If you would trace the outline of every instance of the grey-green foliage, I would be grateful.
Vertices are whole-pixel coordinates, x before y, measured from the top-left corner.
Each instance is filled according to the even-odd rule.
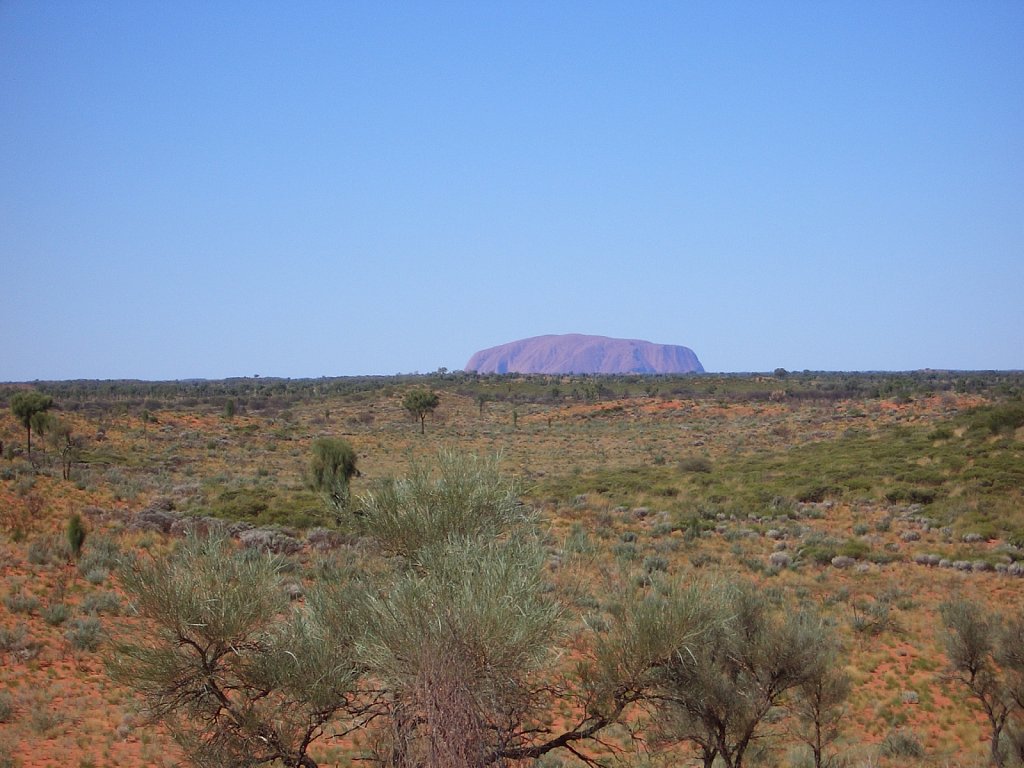
[[[846,712],[846,702],[851,691],[852,683],[841,662],[841,651],[831,632],[827,634],[821,653],[806,679],[795,688],[789,708],[795,719],[792,729],[793,735],[809,747],[815,768],[831,765],[832,758],[829,754],[829,747],[840,736],[840,726]]]
[[[360,498],[358,521],[364,533],[374,538],[385,552],[413,560],[425,548],[459,538],[492,538],[522,528],[531,522],[531,512],[520,502],[518,484],[501,476],[496,459],[443,451],[438,455],[436,472],[424,464],[415,464],[405,477],[388,479]]]
[[[916,734],[912,731],[904,729],[895,729],[886,734],[879,746],[880,753],[885,756],[897,758],[904,757],[919,758],[924,756],[925,752]]]
[[[84,651],[94,651],[99,648],[103,637],[102,625],[99,619],[93,616],[87,616],[74,619],[69,623],[65,636],[73,648]]]
[[[82,554],[78,560],[78,570],[83,574],[87,574],[91,571],[98,570],[109,572],[117,568],[121,562],[122,556],[117,541],[111,537],[100,535],[90,536],[88,547],[83,547]]]
[[[141,693],[150,717],[165,723],[194,766],[253,766],[279,759],[289,766],[315,766],[307,754],[309,744],[322,735],[325,724],[349,706],[355,673],[344,632],[325,625],[288,602],[281,587],[281,559],[236,550],[227,539],[193,537],[187,538],[169,558],[137,561],[121,569],[122,584],[135,611],[152,622],[149,634],[115,644],[107,665],[113,677]]]
[[[965,686],[985,714],[990,730],[990,761],[996,765],[1004,765],[1005,757],[1000,741],[1010,716],[1024,704],[1024,696],[1018,682],[1024,669],[1024,652],[1019,632],[1023,628],[1020,619],[1007,625],[999,615],[988,611],[978,604],[964,599],[955,599],[939,606],[943,625],[942,640],[947,654],[949,677]]]
[[[595,714],[613,719],[630,703],[650,698],[663,676],[661,670],[679,655],[690,656],[706,642],[720,616],[713,599],[721,592],[709,581],[685,583],[674,579],[653,583],[655,588],[638,597],[626,596],[622,602],[610,606],[613,628],[596,639],[593,660],[582,668],[584,684],[595,704]]]
[[[331,725],[358,727],[373,719],[375,738],[366,743],[389,768],[481,768],[525,762],[590,739],[626,716],[634,703],[663,701],[673,663],[680,658],[697,658],[724,636],[719,624],[734,618],[705,586],[663,582],[660,570],[652,569],[650,595],[613,606],[600,633],[591,633],[592,652],[574,668],[556,653],[562,633],[575,622],[565,621],[563,604],[546,578],[546,555],[530,512],[519,503],[516,484],[499,476],[496,461],[445,452],[433,471],[419,465],[404,479],[388,481],[361,500],[356,521],[384,555],[362,574],[319,582],[303,604],[286,600],[281,587],[282,561],[254,552],[238,552],[228,540],[189,538],[169,557],[137,560],[122,567],[122,581],[129,604],[148,621],[147,634],[115,645],[109,663],[112,675],[140,692],[150,715],[166,724],[194,766],[250,766],[280,760],[285,766],[313,767],[307,748]],[[557,701],[579,714],[568,724],[551,723],[549,714]]]
[[[71,608],[65,603],[59,602],[48,605],[42,612],[42,616],[45,622],[52,626],[58,626],[68,620],[71,615]]]
[[[308,475],[310,486],[323,497],[326,505],[337,521],[341,521],[341,514],[348,507],[350,496],[349,484],[352,477],[357,475],[357,455],[351,445],[344,440],[336,438],[319,438],[312,444],[312,455]]]
[[[728,768],[739,768],[769,712],[784,703],[789,692],[808,681],[820,667],[830,650],[830,633],[817,616],[803,611],[782,611],[773,608],[752,585],[737,582],[699,591],[697,600],[704,603],[706,634],[696,643],[657,666],[656,698],[663,738],[690,742],[698,749],[706,766],[711,766],[717,757]]]
[[[381,680],[389,692],[391,707],[386,760],[400,766],[485,766],[496,762],[501,751],[525,743],[524,725],[538,709],[543,692],[536,673],[552,660],[552,646],[560,630],[562,607],[549,597],[543,581],[543,552],[531,541],[494,542],[479,538],[464,538],[431,545],[419,552],[416,569],[408,569],[365,603],[365,634],[359,644],[359,655],[373,676]]]

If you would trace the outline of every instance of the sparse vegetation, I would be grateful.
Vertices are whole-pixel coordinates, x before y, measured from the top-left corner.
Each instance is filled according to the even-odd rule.
[[[137,766],[140,742],[148,764],[182,759],[182,749],[131,711],[133,699],[121,685],[95,683],[106,630],[117,640],[156,638],[117,574],[125,557],[156,563],[170,557],[187,531],[220,535],[240,557],[277,559],[284,602],[272,628],[291,626],[299,615],[313,627],[330,604],[366,611],[372,598],[397,611],[401,590],[430,592],[440,611],[457,583],[459,552],[472,548],[483,570],[492,555],[513,561],[500,573],[532,574],[538,603],[558,609],[558,619],[517,683],[538,694],[529,705],[502,761],[575,763],[567,745],[591,759],[628,766],[686,764],[702,753],[692,740],[670,739],[670,718],[654,703],[655,666],[637,662],[639,607],[673,605],[680,612],[674,650],[699,654],[699,628],[685,598],[692,583],[733,584],[744,573],[774,618],[818,614],[828,636],[843,642],[830,667],[850,680],[848,697],[820,709],[820,764],[874,760],[884,766],[989,760],[991,728],[981,706],[948,667],[939,604],[959,599],[1003,609],[991,662],[1008,692],[1020,686],[1006,633],[1024,603],[1024,447],[1013,417],[1024,383],[1018,374],[823,374],[790,372],[785,376],[602,377],[486,376],[447,372],[442,375],[306,381],[38,383],[35,388],[62,405],[60,423],[52,420],[27,461],[25,429],[6,406],[0,414],[0,556],[7,621],[0,620],[0,688],[12,693],[16,715],[0,726],[0,741],[22,747],[40,741],[33,725],[38,696],[52,696],[57,716],[42,732],[76,764]],[[806,686],[796,686],[762,720],[742,764],[814,764],[815,723]],[[404,709],[385,696],[371,722],[337,713],[329,728],[354,731],[342,740],[312,739],[306,755],[323,766],[377,758],[397,760],[394,723]],[[327,433],[359,448],[359,473],[349,475],[347,510],[324,525],[325,496],[309,483],[314,441]],[[439,449],[487,456],[501,449],[502,476],[482,458],[466,477],[499,478],[463,518],[445,513],[445,471],[432,461]],[[445,409],[429,436],[409,434],[402,399],[413,388],[436,392]],[[362,705],[371,691],[400,690],[356,652]],[[1001,756],[1011,765],[1024,719],[1015,701],[999,738]],[[80,438],[71,482],[65,482],[59,439],[65,426]],[[422,730],[408,732],[406,760],[456,747],[425,742]],[[882,745],[912,732],[924,756],[885,756]],[[424,699],[413,684],[399,698],[452,714],[456,699]],[[88,531],[75,564],[68,528],[75,513]],[[465,587],[466,599],[483,610],[491,593],[481,569],[479,586]],[[484,707],[459,732],[499,731]],[[431,666],[430,679],[458,680],[461,668]],[[109,739],[128,720],[138,740]],[[632,742],[616,720],[625,718],[643,740]],[[493,689],[482,698],[497,707],[505,693]],[[442,590],[439,562],[453,561]],[[0,403],[19,389],[0,386]],[[449,535],[426,535],[432,524]]]

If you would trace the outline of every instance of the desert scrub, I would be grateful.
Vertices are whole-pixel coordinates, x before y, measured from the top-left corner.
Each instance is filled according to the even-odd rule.
[[[50,539],[35,539],[29,545],[27,551],[27,559],[30,564],[37,565],[48,565],[53,562],[55,554],[53,543]]]
[[[4,599],[5,606],[13,613],[19,613],[30,614],[37,611],[40,605],[40,601],[34,596],[23,592],[20,586],[16,586]]]
[[[45,700],[40,700],[30,711],[28,720],[30,728],[35,735],[46,737],[50,735],[65,722],[65,714],[51,709]]]
[[[42,612],[42,617],[47,624],[53,626],[59,626],[69,619],[71,615],[71,609],[67,604],[61,602],[48,605]]]
[[[919,758],[924,756],[925,751],[916,734],[910,730],[899,728],[889,732],[882,741],[879,747],[880,753],[887,757],[912,757]]]
[[[13,719],[14,713],[14,704],[13,697],[7,691],[0,691],[0,723],[8,723]]]
[[[109,572],[117,568],[121,560],[121,554],[118,544],[114,539],[104,536],[95,536],[90,539],[90,544],[83,549],[83,553],[78,562],[78,569],[84,576],[96,569],[103,569]]]
[[[90,594],[83,599],[80,607],[82,612],[91,616],[95,616],[104,614],[109,615],[119,615],[121,608],[121,604],[119,598],[115,593],[107,591],[99,593]]]
[[[110,574],[110,571],[106,568],[99,566],[89,569],[84,575],[85,579],[91,584],[98,585],[106,581]]]
[[[15,756],[15,747],[5,742],[0,742],[0,768],[18,768],[23,764]]]
[[[28,661],[35,657],[41,649],[41,643],[32,638],[29,634],[27,625],[23,623],[17,625],[12,629],[0,626],[0,652],[9,653],[15,658],[22,661]]]
[[[667,571],[669,567],[669,562],[667,558],[657,555],[649,555],[644,558],[642,565],[644,572],[650,574],[656,571]]]
[[[74,649],[82,651],[94,651],[99,648],[102,638],[102,625],[98,618],[90,616],[75,619],[71,622],[69,628],[64,636]]]

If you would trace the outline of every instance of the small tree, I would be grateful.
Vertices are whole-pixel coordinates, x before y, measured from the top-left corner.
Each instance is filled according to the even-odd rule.
[[[831,765],[833,758],[827,754],[827,749],[839,736],[839,726],[846,712],[845,705],[851,689],[851,680],[840,663],[838,646],[832,642],[823,652],[807,677],[796,689],[789,708],[796,719],[794,735],[811,749],[815,768],[825,768]]]
[[[356,452],[347,441],[337,438],[319,438],[313,442],[312,451],[313,455],[309,469],[309,485],[322,495],[328,508],[339,523],[342,514],[348,506],[350,498],[349,486],[351,478],[358,475]]]
[[[46,442],[60,453],[62,468],[62,479],[70,480],[72,466],[80,460],[83,442],[81,438],[74,435],[70,424],[61,419],[54,418],[50,420],[49,429]]]
[[[439,404],[439,399],[437,393],[424,389],[416,389],[407,393],[403,399],[403,407],[412,415],[420,420],[421,426],[421,434],[425,433],[425,419],[427,415],[432,414]]]
[[[788,693],[810,680],[821,665],[828,648],[826,629],[818,618],[800,611],[781,616],[770,608],[763,595],[748,584],[732,584],[712,594],[705,589],[703,599],[710,601],[707,611],[716,619],[706,622],[711,631],[703,643],[668,659],[658,668],[659,676],[652,699],[657,706],[664,735],[696,744],[706,768],[710,768],[718,758],[728,768],[741,768],[747,751],[770,710],[782,704]]]
[[[527,726],[548,693],[535,674],[548,671],[555,657],[550,647],[560,628],[562,608],[544,589],[542,550],[531,542],[497,543],[480,539],[456,539],[420,552],[415,569],[407,570],[369,602],[361,658],[388,691],[389,723],[380,746],[384,764],[398,768],[476,768],[504,764],[507,753],[527,743],[534,732]]]
[[[944,627],[942,638],[948,658],[948,678],[965,686],[984,712],[990,728],[990,763],[1001,767],[1006,759],[999,742],[1010,715],[1019,706],[1014,693],[997,661],[1000,641],[1006,634],[1006,627],[999,615],[987,613],[979,604],[959,599],[940,605],[940,612]],[[1013,646],[1006,643],[1004,659],[1012,660]]]
[[[227,539],[189,537],[169,558],[136,562],[122,569],[122,583],[135,610],[150,623],[151,630],[135,641],[115,642],[107,666],[113,678],[140,693],[151,720],[163,722],[195,767],[250,768],[279,761],[293,768],[317,768],[307,748],[324,733],[325,724],[343,713],[356,717],[366,712],[352,692],[360,672],[352,660],[356,624],[343,606],[333,605],[330,616],[291,608],[280,583],[281,560],[265,555],[235,550]]]
[[[47,411],[54,406],[53,398],[35,390],[16,392],[11,398],[10,407],[13,415],[26,430],[27,434],[27,452],[31,457],[31,438],[33,428],[45,427],[42,421]]]

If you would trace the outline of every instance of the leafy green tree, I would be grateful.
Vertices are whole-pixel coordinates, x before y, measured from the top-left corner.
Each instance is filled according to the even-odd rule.
[[[964,686],[983,711],[989,725],[991,765],[1002,766],[1005,762],[1005,755],[1000,742],[1010,716],[1019,706],[1024,696],[1017,696],[1016,686],[1011,685],[998,662],[1000,656],[1009,663],[1013,663],[1021,643],[1019,638],[1015,640],[1000,617],[987,611],[975,602],[958,599],[940,605],[940,613],[943,624],[942,638],[948,659],[948,677]],[[1009,641],[1001,644],[1004,637]]]
[[[313,442],[312,450],[313,454],[308,473],[310,486],[321,494],[336,520],[340,522],[342,513],[347,509],[350,499],[350,479],[359,474],[357,467],[357,453],[347,441],[337,438],[319,438]]]
[[[416,389],[407,393],[403,399],[403,407],[412,415],[420,420],[421,426],[421,434],[425,433],[425,419],[427,415],[432,414],[439,404],[439,399],[436,393],[426,389]]]
[[[45,429],[44,419],[47,411],[55,405],[52,397],[34,390],[16,392],[10,399],[10,408],[14,416],[27,431],[27,452],[31,457],[31,439],[33,427],[37,429],[41,426]]]
[[[367,712],[353,689],[360,673],[353,660],[356,624],[345,606],[333,605],[329,616],[291,607],[280,584],[282,560],[262,554],[239,551],[226,539],[190,537],[168,558],[135,562],[122,569],[122,584],[138,614],[149,622],[150,630],[138,638],[114,643],[107,665],[113,678],[140,693],[150,719],[164,723],[194,766],[246,768],[278,762],[296,768],[316,768],[307,750],[334,717],[344,715],[357,718]]]

